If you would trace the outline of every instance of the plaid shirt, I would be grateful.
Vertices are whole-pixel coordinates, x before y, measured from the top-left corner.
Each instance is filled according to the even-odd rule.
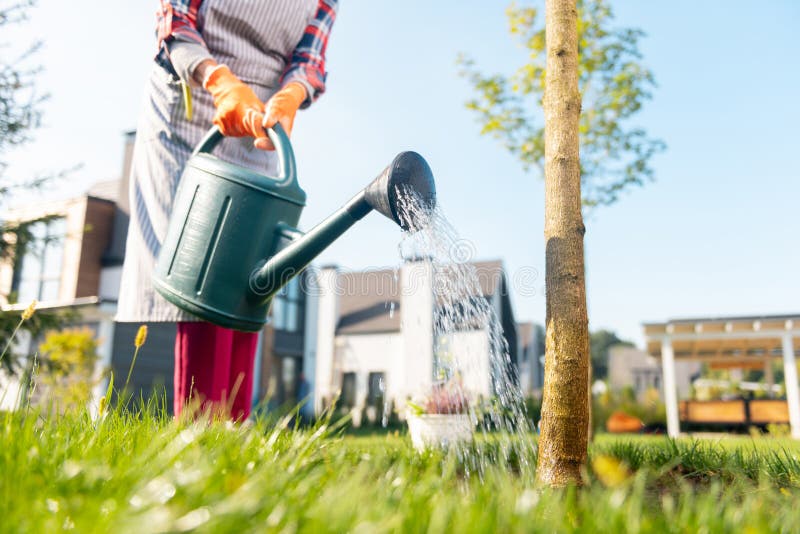
[[[281,77],[281,86],[293,81],[306,81],[314,90],[314,99],[324,92],[326,76],[325,65],[325,52],[338,7],[338,0],[319,0],[315,17],[306,28],[303,36],[293,52],[291,59]],[[205,42],[198,28],[198,13],[203,0],[161,0],[161,7],[157,13],[157,33],[159,49],[156,61],[177,77],[176,73],[170,62],[166,45],[173,39],[179,39],[205,46]]]

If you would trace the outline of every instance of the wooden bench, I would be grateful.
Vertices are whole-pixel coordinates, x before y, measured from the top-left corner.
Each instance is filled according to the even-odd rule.
[[[742,425],[763,425],[773,423],[789,423],[788,405],[785,400],[764,399],[760,400],[751,400],[735,399],[737,400],[685,401],[679,401],[679,418],[681,422],[691,424]]]
[[[789,423],[789,418],[788,403],[783,400],[762,399],[764,400],[755,400],[749,401],[750,422],[757,424],[780,423]]]
[[[744,400],[733,400],[729,401],[680,401],[679,413],[681,421],[689,423],[734,424],[745,424],[747,420],[746,408]]]

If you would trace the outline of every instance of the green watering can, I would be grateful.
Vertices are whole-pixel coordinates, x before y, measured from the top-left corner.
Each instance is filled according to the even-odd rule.
[[[305,234],[296,229],[306,198],[297,181],[295,160],[289,139],[279,124],[266,132],[278,151],[280,177],[264,176],[245,168],[222,161],[210,153],[223,137],[216,127],[212,128],[196,147],[181,177],[166,237],[160,251],[153,278],[155,288],[169,302],[202,319],[224,327],[246,331],[259,331],[266,322],[272,298],[279,289],[300,272],[320,253],[373,208],[407,229],[400,219],[397,204],[399,191],[412,190],[424,201],[422,217],[435,206],[435,186],[430,168],[425,160],[416,152],[401,152],[374,181],[337,211]]]

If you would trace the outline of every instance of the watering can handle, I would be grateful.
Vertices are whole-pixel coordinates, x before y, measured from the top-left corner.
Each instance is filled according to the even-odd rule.
[[[266,129],[267,135],[274,145],[278,156],[279,162],[278,166],[279,172],[278,180],[282,185],[286,185],[296,182],[296,165],[293,150],[289,138],[280,123],[276,123],[273,127]],[[192,153],[192,156],[203,153],[210,153],[219,143],[224,137],[217,126],[213,126],[202,139],[198,144]]]

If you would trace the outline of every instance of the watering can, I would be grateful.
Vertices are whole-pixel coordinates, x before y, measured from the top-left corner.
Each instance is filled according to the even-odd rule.
[[[294,154],[286,132],[278,124],[266,132],[276,148],[279,161],[279,177],[265,176],[215,157],[211,152],[224,137],[216,127],[212,128],[196,147],[184,170],[176,195],[167,233],[158,256],[153,279],[155,289],[169,302],[202,319],[224,327],[246,331],[259,331],[265,324],[273,296],[292,278],[300,273],[315,257],[374,208],[407,231],[407,221],[401,220],[397,202],[401,191],[413,191],[423,202],[421,217],[425,217],[435,205],[435,186],[430,168],[425,160],[416,152],[401,152],[372,182],[332,215],[304,234],[296,228],[306,200],[306,194],[298,184]]]

